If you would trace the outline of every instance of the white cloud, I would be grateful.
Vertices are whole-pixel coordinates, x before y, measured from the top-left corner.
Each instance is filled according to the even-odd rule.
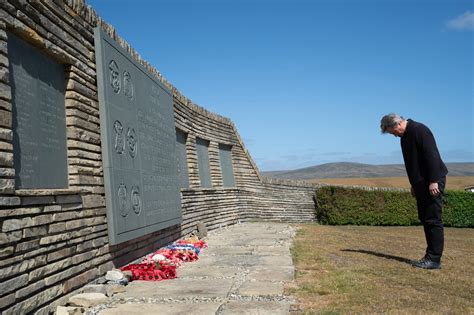
[[[453,19],[449,20],[446,24],[449,29],[458,30],[460,31],[465,30],[474,30],[474,12],[468,11],[463,14]]]

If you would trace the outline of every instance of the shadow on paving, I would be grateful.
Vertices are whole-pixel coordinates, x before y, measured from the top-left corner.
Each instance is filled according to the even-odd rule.
[[[114,295],[107,303],[94,307],[89,314],[110,315],[163,314],[288,314],[294,301],[292,297],[283,295],[284,283],[294,279],[294,270],[290,250],[294,229],[289,224],[275,223],[243,223],[210,232],[205,240],[210,246],[202,250],[198,261],[185,263],[177,269],[177,278],[158,282],[146,281],[134,281],[125,287],[125,292]]]

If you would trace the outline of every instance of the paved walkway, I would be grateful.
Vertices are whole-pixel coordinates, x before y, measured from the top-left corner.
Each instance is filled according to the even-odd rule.
[[[295,230],[287,224],[271,223],[244,223],[210,232],[205,240],[210,245],[202,251],[198,261],[183,264],[177,271],[178,278],[159,282],[135,281],[125,287],[126,292],[114,295],[109,303],[94,308],[90,314],[108,315],[183,314],[288,314],[293,301],[291,297],[283,295],[284,283],[293,280],[294,270],[289,249]]]

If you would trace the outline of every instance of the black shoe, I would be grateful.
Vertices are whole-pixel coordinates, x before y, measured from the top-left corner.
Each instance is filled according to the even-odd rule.
[[[428,255],[429,254],[425,254],[425,256],[424,256],[419,260],[411,260],[410,262],[412,266],[416,264],[418,264],[430,259]]]
[[[441,269],[441,264],[440,262],[436,262],[431,260],[425,256],[424,258],[423,258],[419,261],[413,263],[412,266],[415,267],[425,269]]]

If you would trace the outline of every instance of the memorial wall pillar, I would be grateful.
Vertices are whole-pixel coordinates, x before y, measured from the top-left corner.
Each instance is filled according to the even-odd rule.
[[[210,141],[209,148],[209,161],[211,172],[211,176],[213,187],[222,187],[223,185],[221,168],[220,164],[219,149],[219,143],[214,141]]]
[[[13,150],[12,111],[12,97],[11,88],[9,84],[10,78],[7,57],[7,34],[4,30],[0,30],[0,114],[0,205],[17,205],[20,200],[16,197],[7,196],[14,193],[15,185],[15,172],[13,162]]]

